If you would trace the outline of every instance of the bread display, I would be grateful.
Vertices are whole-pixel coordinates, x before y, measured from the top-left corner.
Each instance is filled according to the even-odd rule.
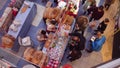
[[[46,48],[50,48],[49,47],[51,43],[53,38],[53,34],[51,32],[48,36],[48,40],[46,40],[44,47]]]
[[[42,68],[45,63],[47,56],[44,54],[43,53],[41,60],[38,64],[38,65]]]
[[[42,51],[35,51],[32,57],[31,63],[32,61],[33,63],[38,64],[41,60],[43,54]]]
[[[66,30],[70,30],[71,26],[69,25],[64,25],[64,29]]]
[[[59,15],[60,11],[60,9],[58,8],[53,8],[53,10],[51,14],[52,18],[53,19],[54,19]]]
[[[27,60],[33,63],[39,65],[37,66],[41,66],[39,67],[42,68],[43,66],[43,65],[47,64],[48,60],[49,60],[48,56],[41,51],[36,50],[30,47],[28,47],[25,51],[23,57]]]
[[[47,55],[46,58],[44,62],[44,65],[48,65],[47,64],[49,60],[49,57]]]
[[[43,18],[51,19],[55,19],[57,22],[58,20],[59,19],[62,12],[59,8],[55,8],[47,7],[44,12],[43,14]]]
[[[69,16],[68,14],[68,19],[66,20],[66,24],[71,25],[72,25],[74,18],[73,16]]]
[[[65,14],[62,19],[62,23],[70,25],[72,25],[74,18],[73,16],[68,16],[70,15]]]
[[[61,18],[63,13],[63,10],[60,10],[59,14],[55,17],[55,19],[59,24],[61,22]]]
[[[47,14],[49,7],[47,8],[45,8],[45,10],[43,14],[43,18],[47,18]]]
[[[26,60],[31,61],[32,56],[35,51],[33,48],[29,47],[25,50],[25,51],[23,56]]]
[[[47,7],[49,8],[46,8],[43,14],[43,18],[45,18],[52,19],[51,12],[52,14],[53,8]]]
[[[62,19],[61,23],[65,24],[65,23],[67,19],[67,14],[64,14]]]
[[[2,46],[6,47],[7,48],[11,48],[13,46],[15,38],[11,36],[6,34],[7,35],[2,36],[2,40],[1,38],[2,42]]]
[[[49,48],[50,45],[52,41],[51,40],[47,40],[45,43],[45,48]]]

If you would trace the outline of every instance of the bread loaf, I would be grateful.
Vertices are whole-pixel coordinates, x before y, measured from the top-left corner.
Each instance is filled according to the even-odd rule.
[[[7,34],[3,36],[2,37],[1,41],[2,39],[2,46],[6,47],[7,48],[11,48],[13,46],[15,39],[15,38]]]
[[[44,54],[43,53],[41,60],[38,65],[41,67],[39,68],[44,68],[42,67],[46,64],[45,63],[47,56]]]
[[[23,56],[26,60],[31,61],[32,55],[35,51],[33,48],[29,47],[24,51],[24,55]]]
[[[32,57],[31,63],[32,61],[33,63],[38,64],[41,60],[43,54],[42,51],[35,51]]]
[[[53,10],[51,14],[52,18],[53,19],[54,19],[59,15],[60,11],[60,9],[58,8],[53,8]]]

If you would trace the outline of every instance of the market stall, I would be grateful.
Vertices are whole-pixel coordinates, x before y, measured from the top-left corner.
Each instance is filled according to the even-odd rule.
[[[11,7],[7,7],[4,12],[1,18],[0,19],[0,29],[7,31],[9,25],[11,24],[13,16],[12,18],[13,14],[12,16],[12,8]]]
[[[28,32],[30,27],[31,27],[31,24],[36,14],[36,6],[33,2],[25,1],[18,13],[15,19],[11,25],[10,24],[9,30],[7,34],[13,36],[15,39],[14,45],[12,49],[12,50],[17,51],[18,51],[19,47],[18,40],[19,35],[21,37],[25,37]]]
[[[58,68],[60,64],[62,59],[67,45],[70,38],[70,37],[67,35],[73,31],[75,25],[75,21],[74,17],[76,17],[77,13],[79,8],[75,9],[77,10],[72,11],[73,8],[74,10],[73,6],[74,7],[77,5],[75,4],[71,1],[67,3],[66,4],[65,6],[61,6],[60,3],[57,7],[53,8],[52,7],[46,8],[45,12],[49,14],[46,15],[44,12],[43,18],[44,16],[45,20],[50,19],[54,19],[56,20],[58,25],[56,26],[58,27],[55,33],[49,34],[50,38],[49,36],[48,39],[45,44],[43,50],[42,49],[43,53],[44,53],[49,56],[50,59],[47,65],[47,67]],[[55,11],[57,12],[53,14],[52,11],[53,13],[54,9],[58,9]],[[46,21],[46,25],[48,22],[49,21]],[[46,11],[49,9],[49,12]],[[77,6],[78,7],[78,4]]]
[[[76,17],[78,13],[79,9],[80,0],[59,0],[58,3],[58,7],[63,8],[64,8],[64,5],[66,9],[65,13],[71,15],[69,16],[73,16]]]
[[[60,65],[61,61],[63,58],[65,51],[66,48],[69,40],[70,40],[70,38],[68,34],[72,32],[74,28],[75,24],[75,18],[79,9],[79,0],[75,0],[75,2],[71,1],[70,2],[66,2],[66,5],[62,6],[62,8],[59,4],[57,7],[50,7],[51,3],[49,4],[47,4],[47,6],[43,15],[44,20],[46,25],[50,25],[48,24],[52,21],[51,20],[56,22],[55,27],[55,31],[49,33],[48,38],[45,43],[44,47],[43,47],[42,51],[36,50],[36,48],[28,47],[26,47],[25,51],[21,51],[22,55],[22,57],[20,57],[18,65],[20,64],[23,67],[22,61],[23,62],[25,61],[38,66],[42,68],[43,67],[45,66],[54,68],[58,68]],[[21,37],[23,38],[26,37],[27,34],[31,25],[32,20],[33,20],[36,13],[36,7],[34,3],[32,2],[25,1],[14,20],[12,24],[10,25],[9,30],[7,34],[11,36],[15,39],[14,46],[13,44],[12,50],[18,52],[20,45],[18,42],[18,38]]]
[[[60,64],[62,59],[64,55],[65,50],[68,43],[69,39],[68,33],[72,32],[73,29],[75,24],[75,22],[73,19],[72,27],[71,25],[69,30],[68,26],[65,25],[67,24],[64,24],[60,25],[59,30],[57,30],[57,31],[54,35],[53,33],[53,38],[48,40],[48,41],[52,40],[51,41],[50,45],[49,42],[46,42],[46,44],[44,48],[43,49],[43,53],[46,53],[50,58],[50,60],[47,66],[50,67],[55,67],[55,68],[59,67],[59,63]],[[68,30],[65,29],[68,28]],[[54,63],[53,62],[55,62],[55,66]]]

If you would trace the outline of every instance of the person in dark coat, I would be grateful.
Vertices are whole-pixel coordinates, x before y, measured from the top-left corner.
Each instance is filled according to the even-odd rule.
[[[81,52],[74,49],[71,51],[70,52],[67,58],[72,62],[73,61],[80,58],[82,54]]]
[[[79,33],[75,32],[73,33],[69,33],[69,36],[71,36],[71,39],[69,43],[70,47],[69,45],[70,49],[71,50],[74,48],[79,51],[84,49],[85,47],[85,39],[83,35]]]
[[[89,22],[88,18],[85,16],[79,16],[79,18],[78,16],[76,20],[75,31],[73,32],[82,33],[83,34]]]
[[[110,19],[106,18],[100,23],[99,24],[96,30],[94,30],[94,34],[96,35],[97,31],[101,31],[102,33],[103,34],[105,30],[106,29],[109,22],[109,20]]]
[[[100,31],[104,32],[109,22],[109,20],[110,19],[106,18],[98,25],[97,30]]]
[[[84,4],[86,0],[82,0],[82,6]]]
[[[70,51],[68,57],[67,58],[71,61],[73,61],[81,57],[82,53],[81,55],[81,49],[82,51],[85,47],[85,39],[82,34],[78,33],[70,33],[69,36],[71,36],[71,39],[68,46],[69,46]]]
[[[99,7],[93,6],[91,7],[87,10],[88,14],[86,15],[90,15],[90,17],[89,21],[95,20],[99,20],[104,14],[104,10],[102,9],[105,7],[101,6]]]

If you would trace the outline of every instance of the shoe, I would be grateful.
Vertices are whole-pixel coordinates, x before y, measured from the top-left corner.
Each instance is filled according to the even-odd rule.
[[[91,53],[94,51],[86,49],[86,52]]]

